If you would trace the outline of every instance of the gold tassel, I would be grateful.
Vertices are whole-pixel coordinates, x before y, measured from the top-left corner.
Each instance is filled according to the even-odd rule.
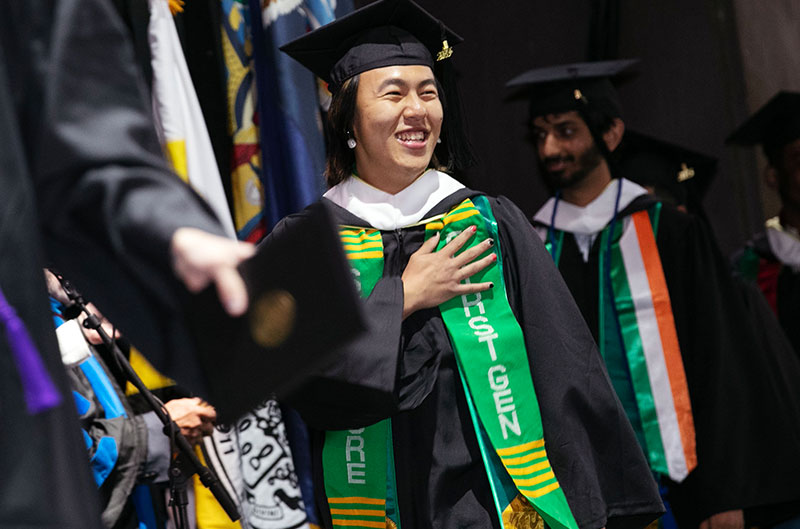
[[[692,178],[695,176],[695,171],[692,167],[688,167],[686,163],[681,163],[681,169],[678,173],[678,177],[677,178],[678,182],[683,182]]]
[[[451,57],[453,53],[453,49],[449,45],[447,40],[443,40],[442,46],[443,44],[442,50],[439,51],[437,55],[436,62],[441,61]]]
[[[169,8],[172,15],[174,16],[184,11],[183,7],[185,4],[184,0],[168,0]]]

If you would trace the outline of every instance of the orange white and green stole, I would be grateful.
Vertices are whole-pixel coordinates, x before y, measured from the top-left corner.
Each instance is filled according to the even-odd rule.
[[[527,498],[551,528],[577,529],[577,525],[547,456],[538,401],[534,390],[528,357],[522,331],[512,312],[506,294],[499,243],[492,248],[498,260],[470,279],[476,282],[492,282],[496,286],[488,291],[454,298],[439,306],[455,352],[463,385],[501,525],[504,512],[518,493]],[[324,480],[334,525],[338,527],[383,527],[379,521],[384,515],[400,526],[395,492],[391,442],[391,430],[387,420],[363,429],[327,433],[323,453]],[[425,223],[426,239],[440,231],[439,249],[460,232],[476,224],[477,232],[465,247],[469,247],[491,237],[498,242],[497,225],[485,196],[466,200],[446,214]],[[342,228],[342,241],[363,295],[371,291],[370,282],[380,256],[381,275],[383,254],[380,232],[376,230]],[[353,471],[354,462],[360,465]]]
[[[600,320],[598,341],[601,353],[608,364],[618,357],[627,362],[633,394],[641,425],[645,451],[652,470],[668,476],[676,482],[682,481],[697,465],[694,424],[685,372],[681,355],[668,291],[656,242],[656,236],[661,207],[659,202],[649,211],[639,211],[630,215],[628,222],[617,222],[606,228],[601,233],[599,267],[599,308]],[[547,246],[557,263],[560,256],[563,232],[559,232]]]

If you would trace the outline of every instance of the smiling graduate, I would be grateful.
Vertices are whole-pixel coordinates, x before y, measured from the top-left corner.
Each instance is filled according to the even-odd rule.
[[[540,240],[524,216],[508,199],[491,197],[467,188],[447,173],[463,167],[471,158],[460,118],[450,56],[461,38],[410,0],[380,0],[281,48],[327,82],[334,96],[328,116],[329,148],[326,176],[330,188],[322,200],[340,225],[341,239],[364,302],[369,332],[345,346],[332,364],[290,400],[313,428],[316,498],[326,527],[405,527],[409,528],[536,527],[545,522],[552,528],[644,527],[663,511],[652,477],[606,374],[587,327]],[[297,220],[291,216],[274,229],[277,234]]]

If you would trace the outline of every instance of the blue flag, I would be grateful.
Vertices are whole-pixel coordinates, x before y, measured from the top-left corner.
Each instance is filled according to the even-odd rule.
[[[284,216],[297,211],[319,198],[324,190],[323,176],[325,155],[323,131],[320,111],[319,82],[312,73],[278,50],[279,46],[353,9],[351,1],[321,0],[289,0],[269,2],[262,12],[260,0],[249,0],[251,13],[261,12],[262,24],[252,24],[252,34],[258,95],[257,99],[262,155],[262,180],[264,192],[264,215],[269,229]]]

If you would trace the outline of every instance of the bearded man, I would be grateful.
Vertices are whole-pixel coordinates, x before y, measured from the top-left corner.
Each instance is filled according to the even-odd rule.
[[[630,67],[634,61],[609,61],[549,67],[526,72],[507,84],[530,103],[529,122],[542,174],[554,195],[536,214],[533,220],[594,335],[616,391],[660,486],[669,511],[663,524],[688,528],[735,528],[776,523],[774,506],[800,499],[800,485],[795,478],[800,466],[793,447],[799,437],[797,400],[778,366],[780,353],[760,344],[724,260],[705,222],[664,203],[630,180],[615,177],[614,152],[623,140],[625,128],[612,78]]]

